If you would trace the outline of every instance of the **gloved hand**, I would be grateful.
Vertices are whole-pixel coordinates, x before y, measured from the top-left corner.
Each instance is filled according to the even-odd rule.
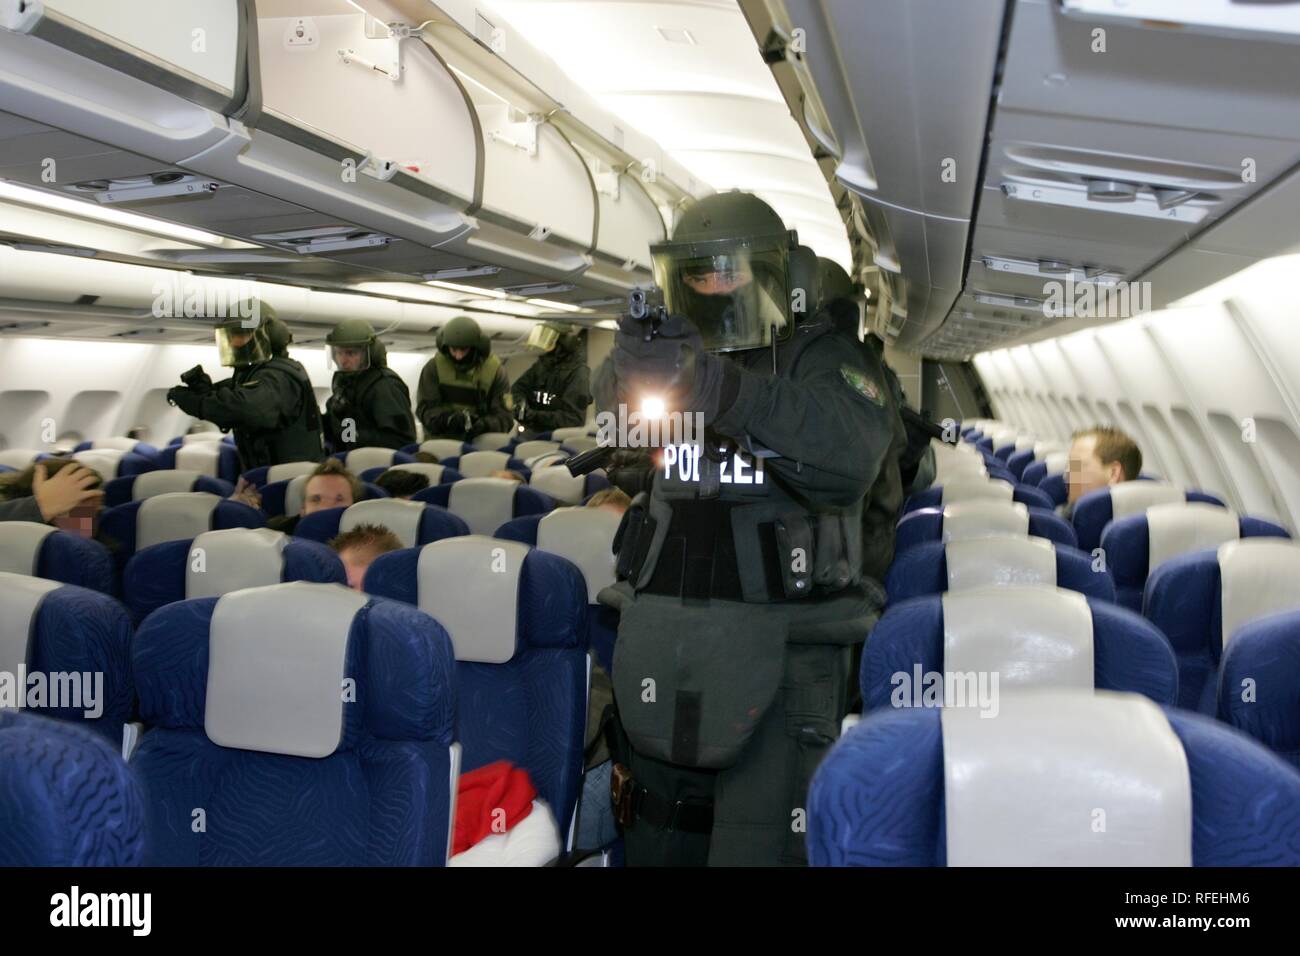
[[[432,415],[430,432],[434,435],[452,437],[464,437],[465,419],[463,412],[448,410]]]
[[[210,391],[213,386],[213,382],[201,365],[197,365],[181,374],[180,378],[183,384],[199,393]]]
[[[464,435],[467,440],[472,439],[486,430],[482,423],[482,420],[478,418],[469,411],[465,411],[463,415],[464,431]]]
[[[170,389],[167,394],[167,401],[191,416],[202,417],[201,410],[203,396],[187,386],[177,386]]]
[[[663,322],[654,338],[646,343],[644,325],[625,314],[620,320],[613,353],[613,364],[620,398],[626,402],[645,392],[662,392],[669,411],[696,412],[703,414],[705,425],[709,424],[730,407],[738,393],[740,372],[737,366],[706,351],[698,331],[689,320],[679,315],[671,315]]]

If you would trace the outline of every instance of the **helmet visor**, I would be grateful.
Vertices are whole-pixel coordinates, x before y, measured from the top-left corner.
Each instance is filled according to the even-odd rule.
[[[559,333],[555,328],[545,325],[535,325],[531,330],[526,343],[526,347],[532,350],[545,353],[554,348],[559,339]]]
[[[334,372],[357,372],[367,370],[370,366],[370,347],[365,344],[357,343],[351,344],[327,345],[325,349],[325,362],[327,370]]]
[[[770,346],[774,329],[778,339],[784,339],[791,328],[787,282],[788,251],[783,248],[755,249],[751,248],[700,255],[693,249],[676,250],[668,243],[652,253],[656,282],[663,291],[665,305],[669,312],[685,316],[699,329],[706,350],[722,352]]]
[[[266,334],[263,327],[245,328],[238,324],[220,326],[215,331],[215,339],[219,352],[220,363],[227,367],[238,367],[267,361],[270,357]]]

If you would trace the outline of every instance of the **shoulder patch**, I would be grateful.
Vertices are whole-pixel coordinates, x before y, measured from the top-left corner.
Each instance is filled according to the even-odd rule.
[[[840,369],[841,374],[846,383],[857,392],[873,403],[883,407],[884,403],[879,385],[871,379],[865,371],[847,364],[843,364]]]

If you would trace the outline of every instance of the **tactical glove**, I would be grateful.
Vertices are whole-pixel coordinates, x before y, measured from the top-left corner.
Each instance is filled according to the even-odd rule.
[[[702,413],[706,426],[729,408],[738,393],[740,372],[737,366],[706,351],[698,331],[685,317],[670,314],[649,342],[645,341],[645,326],[625,314],[620,320],[613,353],[613,362],[620,398],[637,400],[644,392],[662,392],[669,411]]]

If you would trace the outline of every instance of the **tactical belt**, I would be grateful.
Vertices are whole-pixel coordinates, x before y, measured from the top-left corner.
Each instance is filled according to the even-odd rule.
[[[680,800],[670,801],[658,796],[636,783],[622,766],[616,764],[611,779],[611,799],[619,823],[626,827],[637,821],[642,821],[658,829],[703,834],[712,832],[714,817],[713,803],[688,803]]]

